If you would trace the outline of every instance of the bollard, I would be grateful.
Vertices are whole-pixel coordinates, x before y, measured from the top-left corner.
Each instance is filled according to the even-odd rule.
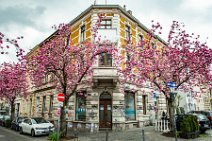
[[[141,141],[145,141],[144,130],[143,128],[142,131],[142,136],[143,140]]]
[[[106,141],[108,141],[108,129],[106,129]]]

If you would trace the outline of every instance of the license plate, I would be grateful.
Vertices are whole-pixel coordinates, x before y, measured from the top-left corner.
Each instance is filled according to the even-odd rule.
[[[204,127],[210,127],[208,125],[204,125]]]

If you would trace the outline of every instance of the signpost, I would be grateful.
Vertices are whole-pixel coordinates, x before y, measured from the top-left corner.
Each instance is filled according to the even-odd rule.
[[[170,98],[172,102],[173,103],[177,94],[177,93],[173,91],[176,89],[176,82],[168,82],[167,85],[168,86],[170,90],[169,94],[170,96]],[[175,141],[179,140],[177,138],[177,132],[176,129],[177,131],[176,127],[175,114],[175,109],[176,111],[175,107],[176,108],[174,104],[174,115],[173,120],[174,118],[174,123],[175,137]]]
[[[62,111],[61,111],[61,107],[63,107],[63,102],[65,99],[65,95],[63,93],[59,93],[57,96],[58,104],[58,112],[60,110],[59,114],[57,115],[59,115],[58,120],[58,127],[57,131],[58,133],[57,141],[59,141],[60,135],[60,131],[59,133],[60,129],[60,118],[61,112],[64,112]]]
[[[57,96],[57,99],[59,102],[63,102],[65,99],[65,95],[63,93],[59,93]]]

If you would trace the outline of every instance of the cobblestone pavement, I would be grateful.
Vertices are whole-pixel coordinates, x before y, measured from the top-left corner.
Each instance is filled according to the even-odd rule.
[[[109,131],[108,134],[108,141],[175,141],[175,138],[172,138],[163,136],[161,132],[158,132],[154,131],[154,127],[150,126],[143,128],[144,130],[144,139],[146,140],[143,140],[142,132],[142,128],[141,128],[132,129],[125,131]],[[87,132],[88,133],[78,132],[78,138],[72,140],[75,141],[106,141],[106,131],[98,131],[100,132],[95,132],[91,133]],[[201,135],[201,137],[194,139],[178,139],[178,141],[191,141],[189,140],[196,141],[212,141],[212,130],[209,130],[205,135]],[[71,135],[72,134],[73,136],[73,132],[68,133]]]

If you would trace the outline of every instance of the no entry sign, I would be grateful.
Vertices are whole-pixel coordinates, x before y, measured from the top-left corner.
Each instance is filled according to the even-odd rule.
[[[59,93],[57,96],[58,101],[63,102],[65,98],[64,94],[63,93]]]

